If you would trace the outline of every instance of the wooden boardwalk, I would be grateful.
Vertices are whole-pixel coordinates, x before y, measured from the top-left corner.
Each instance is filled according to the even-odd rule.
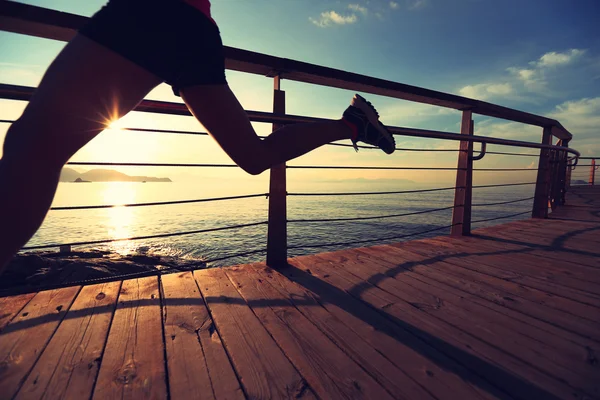
[[[600,189],[578,188],[568,198],[570,203],[547,220],[528,220],[477,230],[471,238],[443,237],[294,258],[286,268],[276,271],[259,264],[172,274],[0,298],[0,398],[5,399],[101,399],[282,398],[361,399],[592,399],[600,396]]]

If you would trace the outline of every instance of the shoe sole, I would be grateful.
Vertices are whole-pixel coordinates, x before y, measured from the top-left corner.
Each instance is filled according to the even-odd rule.
[[[359,94],[355,94],[352,103],[353,106],[358,108],[364,112],[367,117],[369,121],[387,140],[393,144],[394,149],[392,153],[395,151],[395,140],[392,135],[387,129],[379,120],[378,113],[374,106],[361,96]]]

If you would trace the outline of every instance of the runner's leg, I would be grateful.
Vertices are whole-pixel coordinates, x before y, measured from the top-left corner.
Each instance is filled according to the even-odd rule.
[[[81,35],[77,35],[63,50],[50,66],[23,114],[9,129],[3,146],[3,157],[0,161],[0,184],[3,194],[0,198],[0,274],[15,252],[19,250],[33,235],[41,224],[53,199],[62,167],[74,153],[96,136],[110,123],[132,110],[150,90],[162,82],[159,78],[105,47]]]

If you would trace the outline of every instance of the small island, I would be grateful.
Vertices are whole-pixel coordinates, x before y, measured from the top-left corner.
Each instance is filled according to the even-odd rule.
[[[80,172],[70,168],[63,168],[60,177],[60,182],[79,183],[102,182],[138,182],[142,183],[151,182],[173,182],[169,177],[164,178],[143,176],[131,176],[115,170],[107,169],[94,169],[84,172]]]

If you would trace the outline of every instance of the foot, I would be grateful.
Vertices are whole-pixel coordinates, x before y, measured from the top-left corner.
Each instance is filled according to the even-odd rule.
[[[351,139],[356,150],[358,151],[357,142],[360,141],[378,147],[387,154],[392,154],[395,149],[395,141],[392,134],[388,130],[379,120],[379,115],[371,103],[365,100],[362,96],[355,94],[350,105],[343,114],[343,120],[353,129],[353,135]]]

